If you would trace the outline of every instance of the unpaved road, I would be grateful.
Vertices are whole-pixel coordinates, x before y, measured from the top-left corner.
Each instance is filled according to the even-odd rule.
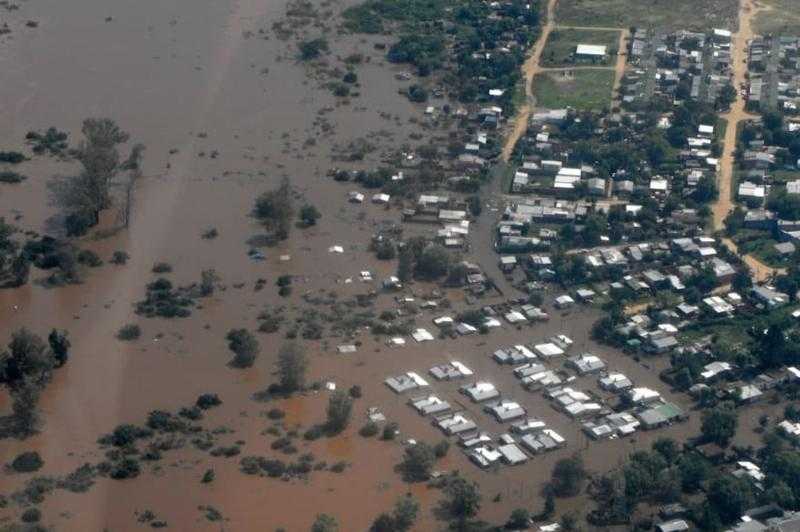
[[[545,21],[540,35],[533,47],[529,56],[522,67],[525,80],[525,102],[518,110],[503,148],[501,156],[504,162],[508,162],[516,144],[527,129],[529,117],[535,105],[535,96],[533,92],[533,80],[536,75],[543,72],[560,71],[571,71],[585,69],[614,69],[615,75],[613,89],[614,101],[618,98],[620,82],[625,70],[625,41],[630,31],[625,28],[572,26],[560,26],[555,24],[555,9],[558,0],[549,0],[545,17]],[[620,32],[617,59],[615,67],[601,66],[590,66],[542,67],[540,63],[541,56],[551,32],[555,29],[564,29],[614,31]]]
[[[729,111],[720,116],[727,121],[718,177],[719,199],[712,205],[713,229],[717,231],[724,229],[724,221],[729,212],[734,208],[733,198],[733,175],[735,164],[735,153],[738,127],[741,122],[754,119],[759,117],[746,111],[744,98],[737,96]],[[746,82],[747,66],[747,44],[754,36],[752,21],[757,13],[764,8],[752,0],[741,0],[739,14],[739,30],[734,36],[732,55],[733,83],[738,93],[739,87]],[[744,262],[749,266],[757,282],[764,282],[777,274],[783,273],[782,269],[772,268],[751,255],[742,255]],[[738,251],[735,243],[729,239],[724,239],[723,243],[734,252]]]

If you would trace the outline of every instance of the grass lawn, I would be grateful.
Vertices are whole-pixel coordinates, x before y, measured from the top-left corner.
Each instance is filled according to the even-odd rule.
[[[560,72],[540,73],[533,79],[533,89],[536,96],[536,106],[553,109],[571,107],[580,110],[600,110],[610,106],[615,72],[611,69],[598,69],[596,70],[575,70],[566,76]]]
[[[800,36],[800,10],[798,10],[798,5],[797,0],[763,0],[763,4],[771,9],[759,12],[756,16],[753,23],[753,28],[756,33],[763,35],[768,33],[778,35]]]
[[[608,52],[605,59],[592,64],[599,65],[612,65],[615,60],[618,51],[619,37],[619,31],[564,29],[555,29],[549,36],[541,57],[542,64],[547,67],[569,66],[575,64],[573,57],[577,44],[605,45]]]
[[[784,183],[795,180],[800,179],[800,170],[775,170],[770,173],[770,177],[777,183]]]
[[[695,0],[559,0],[556,11],[557,24],[577,26],[597,26],[622,28],[635,27],[654,27],[662,30],[671,29],[706,30],[710,28],[724,28],[735,29],[738,6],[737,0],[706,0],[699,2]],[[769,0],[787,3],[796,3],[796,0]]]

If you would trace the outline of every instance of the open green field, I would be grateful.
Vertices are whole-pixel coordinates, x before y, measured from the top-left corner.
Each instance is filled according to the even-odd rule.
[[[589,30],[581,29],[555,29],[550,34],[541,57],[541,63],[547,67],[558,67],[576,64],[573,58],[573,54],[578,44],[605,45],[608,52],[604,60],[598,61],[594,65],[612,65],[618,52],[619,37],[620,31]]]
[[[567,73],[558,72],[540,73],[533,79],[533,88],[536,98],[536,106],[554,109],[570,107],[580,110],[598,110],[611,106],[614,73],[613,69],[578,69]]]
[[[781,169],[770,172],[770,176],[774,182],[779,183],[785,183],[790,181],[794,181],[800,178],[800,170],[787,170]]]
[[[756,16],[753,22],[753,29],[758,34],[764,35],[766,34],[800,36],[800,2],[797,0],[762,0],[763,5],[767,6],[768,9],[760,11]]]
[[[652,27],[662,29],[674,29],[707,30],[713,27],[735,29],[737,22],[738,1],[732,0],[559,0],[556,11],[556,22],[561,25],[615,27],[619,28],[638,27]],[[796,4],[796,0],[770,0],[781,2]]]

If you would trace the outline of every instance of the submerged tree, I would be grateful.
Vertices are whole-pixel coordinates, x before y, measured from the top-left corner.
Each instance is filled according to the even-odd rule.
[[[234,353],[234,357],[230,365],[237,368],[246,368],[252,366],[260,351],[260,345],[254,335],[245,329],[231,329],[226,336],[228,342],[228,348]]]
[[[342,431],[348,425],[352,410],[352,398],[344,391],[339,390],[330,395],[329,402],[327,409],[327,420],[326,427],[330,433],[337,433]]]
[[[295,343],[286,343],[281,348],[278,355],[278,363],[279,383],[281,390],[285,393],[292,393],[303,388],[305,384],[305,376],[308,363],[305,353],[299,345]]]
[[[272,190],[262,193],[256,200],[252,213],[264,226],[268,232],[272,233],[277,240],[285,240],[288,238],[293,214],[293,203],[291,193],[291,189],[288,178],[283,178],[279,186]]]
[[[68,233],[79,234],[98,222],[100,212],[112,205],[111,188],[115,180],[126,171],[138,172],[143,149],[143,145],[136,145],[128,158],[124,161],[120,157],[118,146],[127,142],[130,137],[112,120],[107,118],[97,119],[91,118],[84,121],[82,131],[85,138],[74,152],[75,159],[81,164],[82,168],[78,175],[54,178],[49,184],[53,201],[67,213]]]

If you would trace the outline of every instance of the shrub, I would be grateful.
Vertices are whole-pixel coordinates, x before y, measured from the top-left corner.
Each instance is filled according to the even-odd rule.
[[[423,87],[419,85],[414,84],[409,87],[407,94],[410,101],[418,103],[422,103],[428,101],[428,94],[427,90]]]
[[[37,508],[30,508],[25,510],[21,516],[21,520],[26,523],[36,523],[40,521],[41,517],[41,511]]]
[[[27,179],[25,175],[12,171],[0,171],[0,183],[13,184],[18,184]]]
[[[349,394],[351,398],[357,399],[362,397],[362,391],[360,386],[358,385],[353,385],[349,390]]]
[[[135,324],[127,324],[120,328],[117,334],[117,339],[124,341],[131,341],[135,340],[139,338],[141,334],[141,330],[139,326]]]
[[[78,253],[77,258],[78,263],[91,267],[97,267],[102,266],[103,262],[97,254],[91,250],[83,249]]]
[[[277,408],[273,408],[267,413],[267,417],[270,419],[275,420],[283,419],[285,416],[285,412],[282,410]]]
[[[305,61],[317,58],[324,52],[328,52],[329,48],[327,40],[323,38],[319,38],[308,41],[301,41],[298,46],[300,53],[300,58]]]
[[[43,461],[38,453],[34,451],[24,452],[16,456],[11,463],[11,467],[15,472],[22,473],[27,473],[39,470],[43,466]]]
[[[0,151],[0,163],[18,164],[26,160],[25,156],[21,153],[16,151]]]
[[[163,262],[156,262],[152,268],[152,272],[157,274],[168,273],[172,272],[172,267],[169,263]]]
[[[353,84],[357,82],[358,78],[355,72],[350,71],[346,73],[343,77],[342,81],[345,83]]]
[[[140,473],[140,465],[135,459],[129,458],[125,458],[113,466],[110,472],[110,477],[119,480],[133,478],[137,477]]]
[[[245,329],[231,329],[226,336],[228,342],[228,348],[234,353],[234,357],[230,365],[237,368],[244,368],[251,367],[255,361],[260,351],[260,346],[256,338],[250,332]]]
[[[360,435],[365,438],[372,437],[378,434],[379,430],[379,426],[373,421],[368,421],[359,431]]]
[[[94,224],[94,220],[90,213],[72,213],[67,215],[64,221],[65,228],[67,236],[74,237],[84,236]]]
[[[449,441],[443,440],[434,446],[434,453],[437,459],[442,458],[446,456],[449,449],[450,445]]]
[[[129,254],[123,251],[115,251],[112,256],[110,262],[116,265],[122,265],[126,264],[130,257]]]
[[[381,438],[386,441],[394,440],[397,434],[398,426],[395,422],[391,422],[384,426]]]
[[[291,294],[291,290],[292,290],[291,286],[281,286],[278,291],[279,296],[283,297],[287,297]]]
[[[303,436],[305,440],[312,441],[320,438],[324,433],[324,427],[316,425],[310,428],[305,432]]]
[[[206,410],[218,406],[222,404],[222,402],[216,394],[211,393],[207,393],[199,396],[196,401],[196,406],[204,410]]]

